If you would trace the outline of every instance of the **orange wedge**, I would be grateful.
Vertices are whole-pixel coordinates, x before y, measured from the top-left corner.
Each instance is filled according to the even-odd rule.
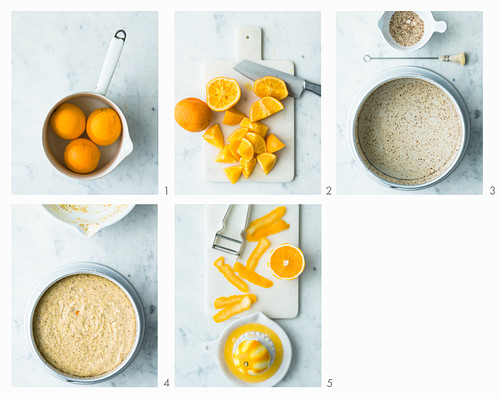
[[[218,298],[214,301],[214,308],[217,309],[221,309],[226,307],[231,306],[241,301],[245,296],[249,297],[252,303],[254,303],[258,300],[255,294],[244,294],[242,295],[233,295],[226,297],[223,296]]]
[[[228,142],[231,143],[237,141],[239,142],[240,141],[244,138],[249,131],[247,128],[242,128],[235,130],[228,138]]]
[[[284,107],[280,101],[272,97],[265,97],[252,104],[249,115],[251,122],[259,121],[272,115],[284,109]]]
[[[240,123],[240,126],[246,128],[251,132],[255,133],[263,137],[265,136],[268,130],[267,126],[259,122],[252,122],[246,117],[244,117]]]
[[[226,264],[224,264],[221,266],[216,266],[215,263],[214,264],[217,268],[230,283],[238,289],[243,292],[248,293],[249,291],[248,285],[238,276],[236,275],[230,265]]]
[[[241,158],[241,155],[237,152],[238,146],[239,148],[240,142],[238,141],[236,141],[229,144],[228,145],[229,150],[234,157],[237,163]]]
[[[270,153],[262,153],[257,156],[257,160],[263,171],[266,175],[272,170],[276,163],[276,157],[274,154]]]
[[[257,246],[254,249],[248,259],[246,265],[247,270],[252,271],[254,271],[257,266],[259,261],[261,257],[264,253],[269,247],[270,246],[270,242],[265,238],[261,238],[258,242]]]
[[[220,151],[215,160],[216,162],[227,163],[235,163],[238,161],[237,160],[233,155],[230,150],[228,145],[225,145]]]
[[[258,155],[259,154],[266,152],[266,143],[264,139],[259,135],[255,133],[248,133],[245,137],[247,140],[251,142],[254,148],[254,153]]]
[[[253,89],[255,94],[260,98],[267,97],[272,97],[278,100],[282,100],[288,96],[288,91],[286,85],[284,81],[276,77],[270,76],[265,77],[255,81]]]
[[[223,135],[220,128],[218,124],[216,124],[207,129],[206,131],[203,135],[203,138],[210,144],[220,149],[222,149],[224,145],[224,140]]]
[[[248,281],[253,284],[257,285],[264,288],[269,288],[273,286],[273,282],[270,280],[253,271],[249,271],[242,263],[236,262],[234,266],[234,271],[239,274],[240,277]]]
[[[232,305],[226,307],[221,310],[213,316],[214,321],[218,323],[222,322],[228,319],[237,314],[249,309],[252,303],[252,302],[249,296],[246,294],[242,300]]]
[[[285,144],[280,141],[274,134],[271,134],[267,137],[266,142],[266,146],[267,152],[272,153],[276,152],[280,150],[285,147]]]
[[[290,226],[288,223],[281,219],[279,219],[271,225],[265,228],[259,230],[255,233],[251,235],[246,235],[246,240],[249,242],[255,242],[262,238],[267,237],[270,235],[276,234],[280,232],[289,228]]]
[[[247,180],[253,171],[257,162],[256,158],[252,157],[251,161],[246,161],[242,158],[240,158],[239,162],[242,167],[243,167],[242,173],[244,176]]]
[[[279,206],[267,214],[251,222],[248,227],[246,231],[247,235],[252,235],[259,231],[268,227],[272,225],[284,216],[286,212],[286,206]]]
[[[238,181],[241,175],[243,170],[242,166],[236,165],[238,166],[233,166],[225,168],[224,172],[231,183],[234,184]]]
[[[271,271],[276,278],[286,280],[292,280],[298,277],[303,272],[305,264],[304,256],[301,250],[297,247],[290,244],[282,244],[271,252],[268,263],[268,265]]]
[[[244,138],[241,141],[239,146],[237,150],[238,154],[240,154],[242,158],[243,159],[248,162],[254,157],[254,148],[252,144],[248,139]]]
[[[245,116],[245,114],[233,108],[226,110],[223,120],[223,124],[233,126],[231,125],[236,125],[240,123],[241,121]]]
[[[213,111],[225,111],[236,105],[240,98],[241,94],[241,90],[236,80],[234,79],[223,77],[218,77],[211,80],[206,86],[207,104]]]

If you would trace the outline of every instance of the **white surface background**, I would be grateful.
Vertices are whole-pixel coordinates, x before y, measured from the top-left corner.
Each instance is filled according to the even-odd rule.
[[[201,205],[177,205],[176,209],[175,238],[176,266],[175,294],[176,300],[175,323],[176,345],[175,366],[177,386],[203,387],[208,386],[230,386],[225,380],[218,368],[215,358],[202,350],[203,343],[217,339],[227,323],[216,324],[211,317],[205,314],[205,267],[206,260],[205,207]],[[299,315],[292,319],[276,319],[277,323],[285,330],[291,341],[293,353],[290,369],[278,386],[291,386],[295,387],[320,386],[321,364],[321,244],[319,238],[321,234],[321,207],[317,205],[300,206],[299,245],[303,252],[306,260],[306,266],[299,279]]]
[[[481,12],[432,12],[436,21],[446,21],[448,26],[444,34],[434,33],[429,42],[420,50],[405,53],[394,49],[386,43],[377,25],[382,12],[339,12],[336,19],[337,39],[336,57],[337,67],[337,168],[337,194],[401,194],[405,195],[420,194],[482,194],[483,162],[483,27]],[[387,69],[406,65],[420,66],[441,74],[455,86],[466,102],[471,123],[471,131],[469,145],[465,156],[455,171],[445,180],[429,189],[409,192],[402,192],[385,187],[373,180],[355,160],[349,144],[346,125],[349,110],[356,94],[370,78]],[[467,63],[463,68],[459,64],[434,60],[373,60],[367,63],[363,62],[363,56],[367,54],[373,57],[395,57],[402,56],[427,57],[456,54],[462,51],[466,51]]]
[[[158,38],[157,14],[152,12],[139,13],[135,12],[30,12],[32,13],[12,13],[12,192],[16,194],[156,194],[158,185]],[[67,95],[78,92],[94,90],[112,37],[118,29],[123,29],[128,33],[120,59],[110,84],[107,96],[116,103],[125,115],[134,147],[133,152],[113,171],[103,178],[85,182],[62,175],[48,161],[42,148],[42,127],[46,116],[54,104]]]
[[[153,205],[137,205],[125,218],[114,224],[104,228],[91,238],[84,238],[71,226],[66,226],[51,215],[40,205],[15,205],[12,209],[12,319],[12,386],[50,386],[67,387],[68,383],[60,380],[46,372],[40,362],[31,352],[25,334],[24,315],[29,297],[35,288],[44,277],[58,268],[70,263],[82,261],[96,262],[110,267],[128,279],[140,296],[144,309],[146,322],[144,339],[138,355],[124,371],[115,377],[96,386],[157,386],[157,207]]]
[[[208,82],[203,82],[203,65],[206,60],[228,60],[236,59],[236,27],[247,25],[262,27],[262,60],[291,60],[295,65],[295,74],[313,83],[321,83],[321,20],[319,12],[176,12],[175,17],[175,102],[187,97],[195,97],[206,100],[205,87]],[[187,132],[175,123],[175,174],[176,194],[320,194],[320,176],[321,155],[320,138],[321,98],[315,94],[305,91],[300,98],[295,100],[295,179],[289,183],[252,183],[241,180],[235,186],[228,183],[210,183],[205,180],[203,174],[203,145],[207,145],[202,137],[202,133]]]

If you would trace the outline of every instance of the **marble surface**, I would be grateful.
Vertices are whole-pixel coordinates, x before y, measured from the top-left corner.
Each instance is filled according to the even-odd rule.
[[[202,350],[202,344],[217,338],[225,327],[214,323],[212,319],[205,315],[205,293],[204,258],[206,251],[200,249],[206,245],[204,225],[199,222],[205,220],[205,205],[176,205],[175,228],[176,233],[175,246],[176,259],[175,288],[176,307],[175,312],[175,385],[196,387],[215,386],[228,386],[213,357]],[[286,332],[291,340],[293,351],[292,363],[288,372],[284,378],[278,385],[283,387],[320,386],[321,372],[321,256],[321,207],[317,205],[301,205],[300,210],[300,230],[299,241],[306,260],[306,267],[299,281],[299,315],[293,319],[278,319],[277,321]]]
[[[319,12],[281,12],[175,12],[175,102],[187,97],[195,97],[205,100],[205,86],[207,82],[202,81],[204,60],[223,60],[236,58],[235,30],[237,26],[254,25],[263,29],[262,59],[289,60],[294,62],[296,75],[315,83],[321,83],[321,21]],[[234,185],[227,183],[211,183],[204,180],[202,147],[205,143],[200,133],[191,133],[184,130],[174,122],[175,128],[175,188],[177,194],[319,194],[321,181],[320,171],[321,161],[321,98],[310,92],[305,92],[295,102],[295,179],[289,183],[256,183],[240,182]],[[203,35],[200,35],[200,27],[203,27]]]
[[[482,194],[483,164],[483,106],[482,95],[483,79],[482,12],[433,12],[434,19],[447,21],[447,31],[443,34],[435,33],[427,44],[420,50],[406,54],[394,49],[387,44],[377,26],[377,22],[382,12],[337,12],[336,44],[337,76],[337,93],[336,193],[344,194]],[[419,66],[430,69],[442,75],[456,87],[466,102],[471,122],[471,133],[469,145],[465,156],[458,167],[447,179],[428,189],[409,192],[404,192],[387,188],[372,180],[366,172],[356,163],[347,138],[346,124],[349,110],[356,93],[369,78],[387,69],[407,65]],[[457,64],[431,60],[376,60],[366,63],[362,59],[365,54],[373,56],[436,56],[458,53],[465,50],[467,57],[467,65],[463,67]]]
[[[12,12],[12,193],[17,194],[156,194],[158,189],[158,17],[156,12]],[[127,33],[127,39],[107,94],[125,114],[134,146],[133,152],[113,171],[103,178],[85,182],[70,178],[58,172],[46,158],[42,145],[42,126],[47,113],[56,102],[67,95],[77,92],[94,90],[112,37],[117,29],[124,29]]]
[[[157,214],[157,205],[138,205],[122,220],[101,230],[91,238],[84,238],[73,228],[65,226],[52,216],[40,205],[12,205],[12,385],[41,387],[50,386],[73,386],[52,376],[46,372],[41,364],[32,354],[25,337],[24,314],[29,297],[41,279],[54,270],[66,264],[79,261],[89,261],[103,264],[114,269],[127,278],[140,295],[145,312],[146,324],[144,340],[137,356],[123,372],[111,379],[95,386],[157,386]]]

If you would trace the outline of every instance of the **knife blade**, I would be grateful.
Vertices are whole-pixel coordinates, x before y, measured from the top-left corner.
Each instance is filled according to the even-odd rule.
[[[295,98],[299,98],[304,90],[309,90],[321,96],[321,85],[308,82],[301,78],[269,67],[264,66],[248,60],[243,60],[232,68],[252,80],[256,80],[268,76],[273,76],[281,79],[286,83],[289,95]]]

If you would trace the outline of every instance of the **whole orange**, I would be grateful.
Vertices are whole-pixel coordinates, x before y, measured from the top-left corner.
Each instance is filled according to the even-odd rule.
[[[51,116],[50,123],[51,127],[55,134],[64,139],[75,139],[81,135],[85,130],[85,116],[82,110],[76,105],[69,103],[62,103]]]
[[[120,118],[116,112],[116,111],[110,108],[98,108],[90,114],[87,120],[86,128],[87,134],[92,141],[96,144],[104,146],[110,145],[118,139],[122,130],[122,126]]]
[[[187,98],[178,102],[175,108],[175,120],[182,128],[191,132],[199,132],[208,128],[212,119],[212,112],[206,103],[199,99],[195,98]]]
[[[76,173],[83,174],[89,173],[96,169],[98,165],[100,157],[100,152],[97,146],[90,140],[84,138],[80,138],[71,141],[66,147],[64,153],[64,160],[67,167],[72,171]]]

